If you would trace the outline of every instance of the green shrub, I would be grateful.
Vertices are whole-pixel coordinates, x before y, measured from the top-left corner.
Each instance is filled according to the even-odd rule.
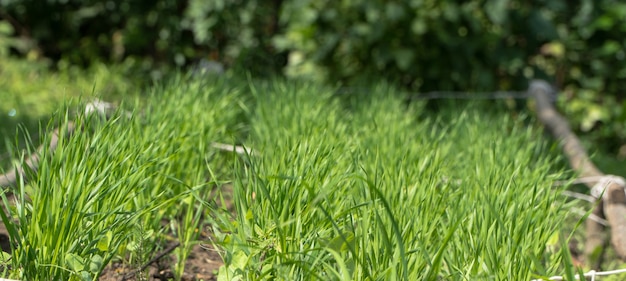
[[[19,49],[24,53],[35,50],[35,54],[84,66],[100,61],[119,62],[127,58],[138,58],[153,68],[164,68],[172,70],[170,65],[181,67],[201,58],[218,60],[229,65],[259,66],[257,73],[267,73],[268,69],[275,70],[280,63],[280,57],[272,53],[271,38],[277,30],[277,20],[280,1],[203,1],[191,0],[187,1],[165,0],[156,1],[146,0],[133,1],[117,0],[104,1],[96,0],[40,1],[29,0],[24,1],[7,0],[2,2],[1,9],[13,19],[13,23],[19,27],[18,35],[34,41],[36,45]]]
[[[518,1],[398,1],[332,1],[311,0],[285,2],[282,15],[286,26],[284,34],[275,39],[276,45],[291,52],[287,75],[307,76],[318,67],[323,67],[323,77],[327,79],[347,79],[364,74],[379,77],[398,82],[413,89],[426,90],[461,90],[465,91],[507,88],[523,86],[534,70],[529,64],[528,58],[536,52],[543,43],[557,38],[556,23],[552,22],[553,16],[544,4],[539,5]]]

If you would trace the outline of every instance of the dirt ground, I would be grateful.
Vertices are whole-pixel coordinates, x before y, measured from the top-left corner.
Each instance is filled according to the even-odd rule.
[[[99,279],[102,281],[129,281],[133,280],[148,281],[156,281],[173,280],[174,276],[171,268],[175,262],[175,258],[169,250],[175,248],[177,243],[172,242],[168,245],[165,245],[161,251],[152,254],[153,259],[142,272],[142,274],[137,274],[137,266],[133,267],[118,262],[114,262],[106,267]],[[189,281],[204,281],[217,280],[217,273],[223,262],[216,248],[210,244],[210,233],[205,233],[201,241],[207,242],[195,246],[192,251],[187,260],[182,280]],[[4,224],[0,222],[0,248],[7,253],[11,251],[9,238],[7,230]],[[227,200],[227,206],[221,206],[234,213],[234,208],[232,204],[232,186],[223,186],[222,189]],[[570,248],[574,264],[578,266],[582,266],[581,259],[583,254],[576,250],[575,240],[573,241]]]
[[[108,266],[102,274],[99,280],[106,281],[137,280],[172,280],[174,276],[171,270],[171,265],[175,262],[175,258],[171,255],[167,255],[157,260],[144,270],[142,275],[135,274],[137,268],[131,268],[126,265],[115,263]],[[201,280],[207,281],[212,280],[217,280],[217,271],[223,263],[217,251],[213,246],[207,244],[205,245],[196,245],[187,260],[184,273],[182,280],[190,281]],[[154,253],[155,256],[160,253]],[[148,278],[144,279],[147,274]]]

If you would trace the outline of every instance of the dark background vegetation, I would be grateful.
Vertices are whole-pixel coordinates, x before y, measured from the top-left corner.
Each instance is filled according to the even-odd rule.
[[[525,90],[530,78],[548,79],[560,89],[559,105],[581,134],[603,152],[626,158],[626,100],[623,93],[626,88],[626,2],[614,0],[405,0],[401,1],[379,0],[102,0],[0,0],[0,60],[19,58],[32,61],[46,61],[49,68],[60,71],[79,71],[100,63],[116,65],[141,81],[158,78],[173,70],[189,68],[201,61],[216,61],[235,71],[243,71],[256,76],[283,76],[318,80],[342,85],[357,84],[365,79],[386,80],[415,93],[440,90],[468,91]]]

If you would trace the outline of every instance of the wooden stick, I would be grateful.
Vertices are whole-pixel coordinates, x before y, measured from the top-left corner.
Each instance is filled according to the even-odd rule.
[[[564,153],[567,157],[572,168],[583,177],[613,178],[617,180],[609,180],[604,185],[602,180],[592,181],[585,184],[594,192],[602,194],[601,202],[592,213],[605,216],[610,225],[612,245],[620,258],[626,262],[626,195],[624,189],[624,178],[605,175],[594,165],[583,146],[571,129],[567,120],[556,111],[550,100],[553,99],[553,89],[546,81],[536,80],[531,82],[529,92],[536,100],[537,113],[540,120],[552,135],[559,141]],[[604,243],[603,233],[604,227],[592,220],[587,220],[587,241],[585,249],[585,258],[591,258],[597,250],[602,248]]]
[[[136,274],[141,272],[160,259],[169,254],[173,251],[179,246],[180,246],[180,242],[175,242],[175,243],[171,245],[159,253],[154,257],[144,264],[138,269],[128,273],[124,275],[122,280],[127,280],[135,276]]]

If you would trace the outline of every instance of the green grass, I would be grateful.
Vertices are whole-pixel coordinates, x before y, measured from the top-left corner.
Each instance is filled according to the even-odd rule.
[[[218,179],[209,177],[208,168],[224,164],[227,157],[208,147],[212,141],[230,142],[236,134],[238,90],[227,86],[197,81],[188,83],[180,81],[165,89],[157,89],[150,95],[151,104],[136,104],[133,117],[128,120],[123,113],[104,123],[93,118],[78,115],[76,123],[84,128],[60,146],[52,156],[45,152],[39,173],[30,185],[23,185],[15,192],[17,199],[16,207],[9,210],[8,217],[18,221],[5,220],[12,233],[11,239],[14,246],[12,259],[13,275],[28,280],[94,279],[110,260],[119,256],[124,257],[129,243],[137,245],[139,238],[154,243],[171,233],[178,234],[184,254],[196,229],[204,226],[195,218],[196,211],[192,211],[190,220],[185,210],[202,210],[205,214],[208,210],[194,198],[208,199],[207,194],[213,189]],[[142,225],[143,232],[154,233],[153,237],[137,237],[136,225]],[[161,219],[171,219],[171,229],[162,230]],[[54,119],[68,119],[66,113]],[[186,218],[179,223],[177,217],[182,214]],[[148,248],[148,253],[156,249]]]
[[[400,97],[394,97],[393,91],[382,86],[372,96],[354,98],[352,102],[343,103],[333,98],[331,89],[308,85],[275,83],[252,88],[258,106],[251,116],[249,145],[259,152],[236,178],[234,199],[237,207],[236,220],[222,227],[221,244],[226,250],[225,259],[227,266],[220,272],[223,279],[340,280],[468,280],[485,279],[527,280],[534,274],[546,275],[558,266],[558,254],[549,250],[563,218],[562,204],[552,188],[552,181],[561,175],[552,171],[553,163],[539,134],[502,114],[486,114],[470,107],[452,111],[456,116],[446,118],[426,117],[419,105],[407,108]]]
[[[96,97],[108,100],[132,99],[140,94],[141,85],[132,73],[132,62],[113,67],[100,64],[95,64],[88,69],[65,66],[63,71],[56,72],[50,71],[49,64],[42,61],[33,61],[19,60],[4,56],[0,56],[0,74],[2,78],[0,84],[0,168],[8,168],[4,163],[10,162],[11,155],[16,157],[18,153],[10,148],[24,149],[31,142],[35,144],[41,143],[43,139],[39,132],[41,122],[45,126],[53,117],[54,113],[62,109],[64,104],[71,99],[80,99],[87,100]],[[30,132],[30,141],[23,138],[25,132]]]
[[[552,186],[554,180],[564,178],[540,132],[526,126],[524,117],[517,118],[476,105],[444,109],[443,114],[431,115],[419,104],[406,105],[390,86],[379,85],[370,96],[335,98],[332,88],[306,83],[278,81],[243,81],[231,78],[194,80],[179,76],[134,103],[122,103],[122,108],[133,109],[133,118],[120,114],[107,122],[78,114],[76,121],[84,129],[63,143],[53,156],[45,153],[36,180],[15,190],[16,201],[3,219],[11,232],[13,252],[8,275],[28,280],[94,280],[111,260],[141,265],[165,240],[174,238],[182,244],[177,250],[178,262],[172,265],[177,280],[181,277],[190,248],[201,241],[197,229],[211,229],[225,261],[218,280],[528,280],[532,277],[553,275],[568,265],[560,249],[559,232],[564,216],[563,200]],[[210,143],[244,144],[252,149],[250,155],[240,156],[216,150]],[[217,206],[228,194],[212,195],[223,183],[233,185],[234,213]],[[72,118],[63,110],[51,120],[50,127]]]

